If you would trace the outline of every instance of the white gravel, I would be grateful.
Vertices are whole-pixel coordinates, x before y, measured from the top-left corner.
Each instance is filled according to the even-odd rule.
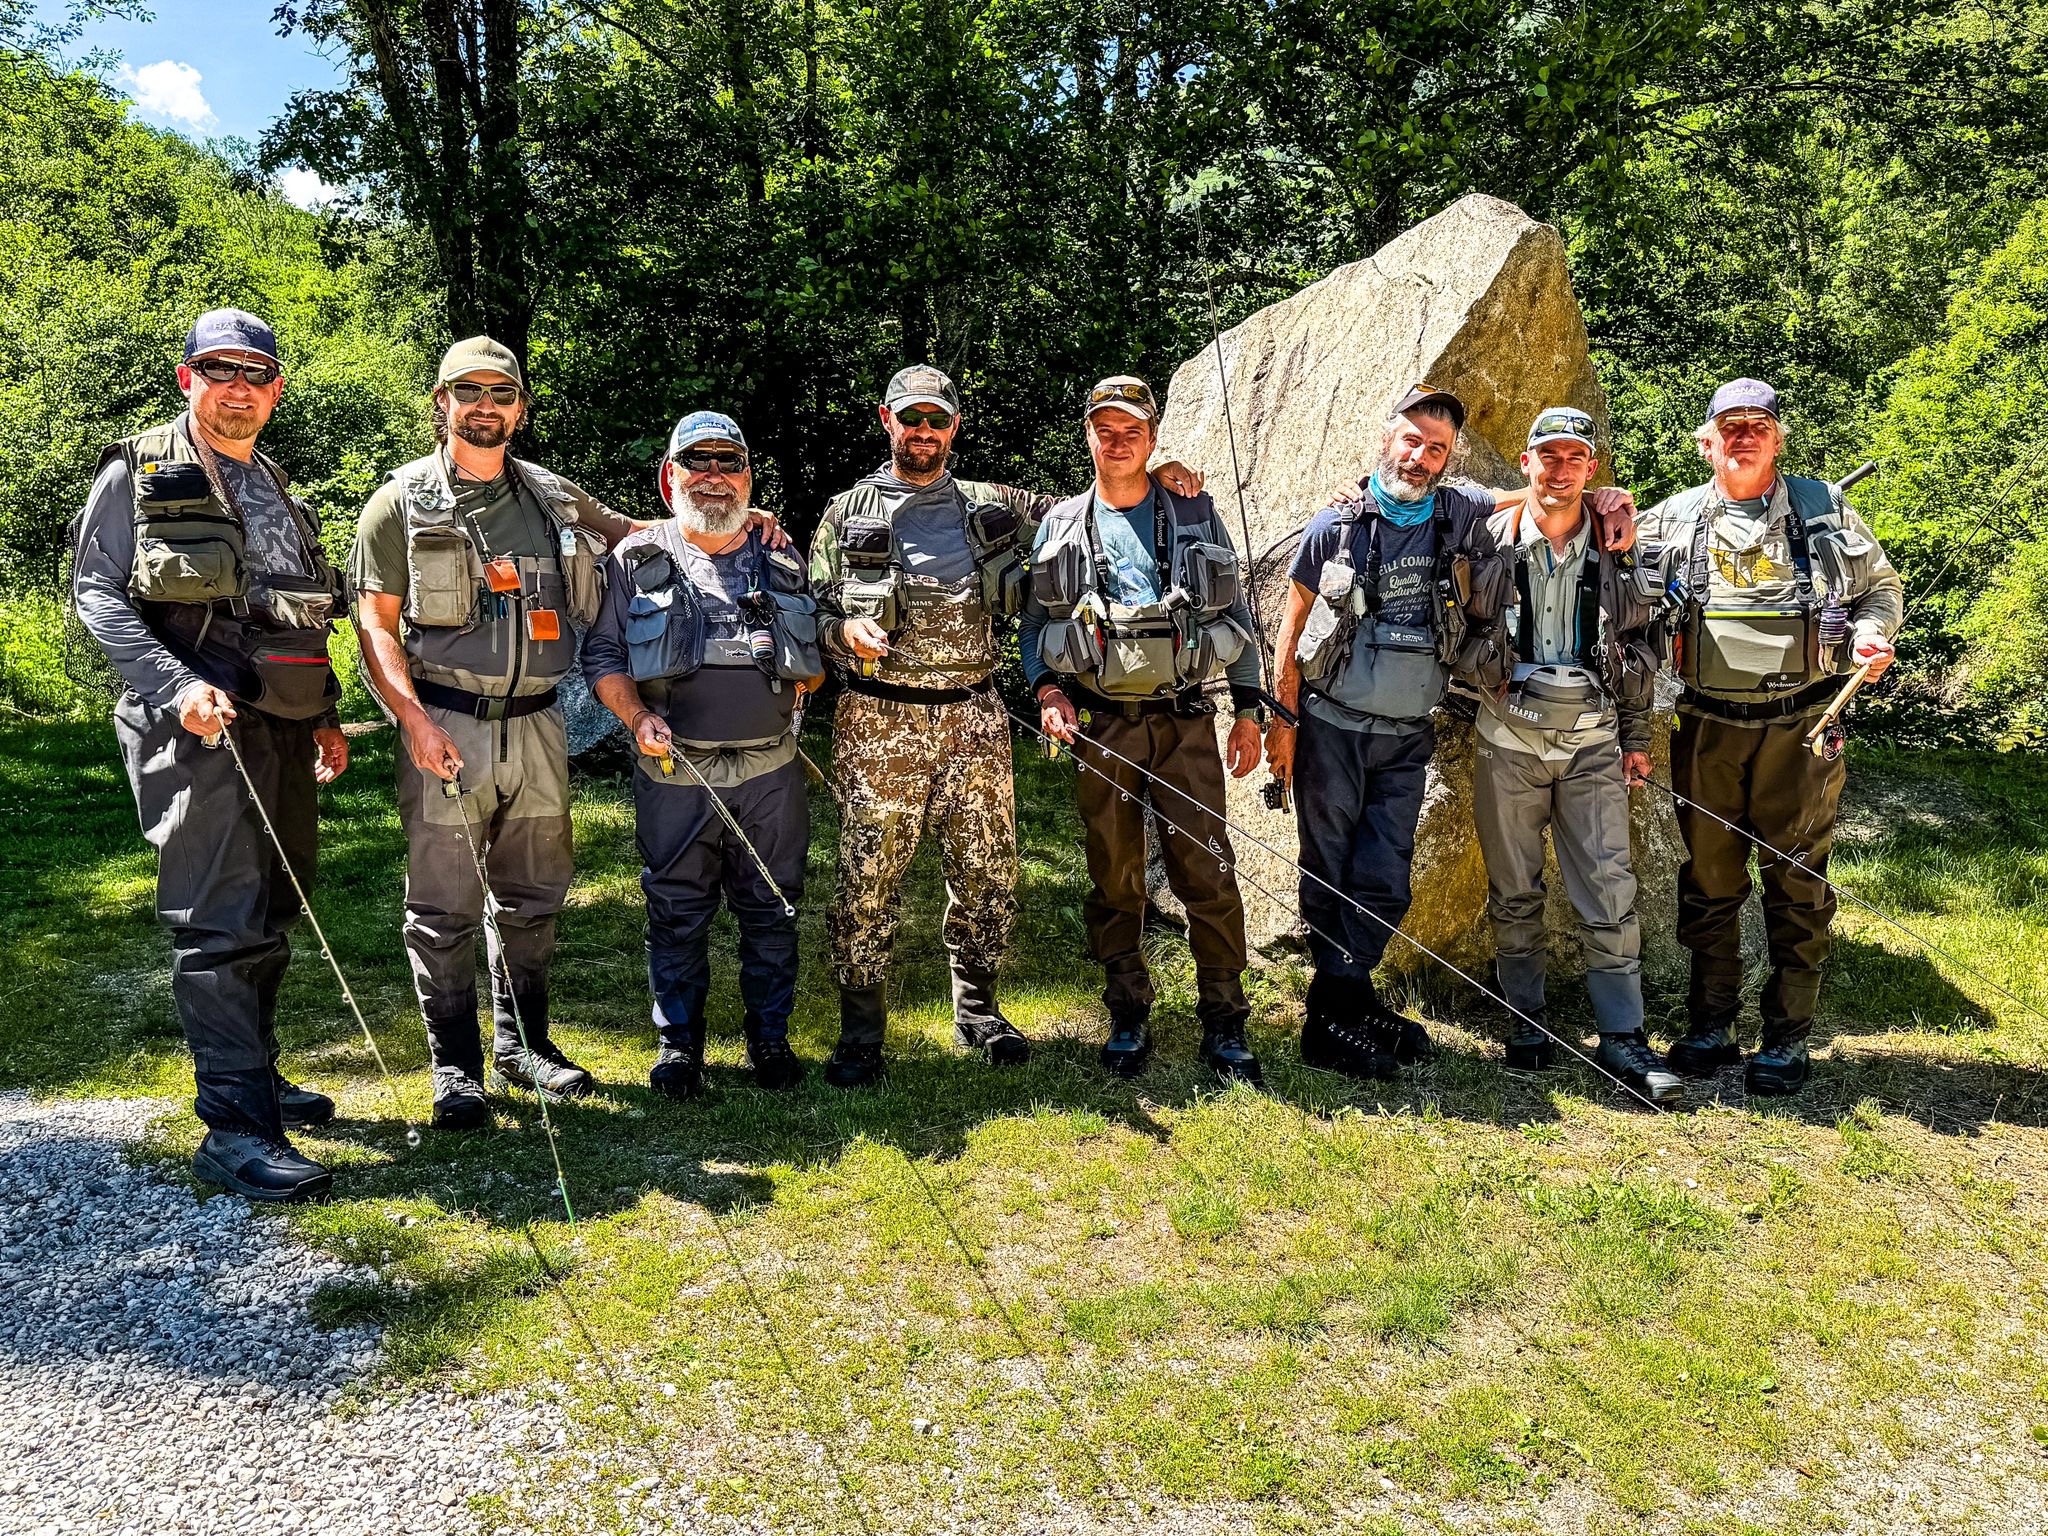
[[[366,1274],[292,1240],[280,1219],[225,1195],[206,1199],[126,1162],[126,1150],[168,1106],[150,1101],[39,1101],[0,1093],[0,1532],[37,1536],[319,1532],[326,1536],[409,1536],[472,1529],[467,1498],[500,1490],[516,1477],[514,1451],[554,1443],[560,1419],[546,1405],[505,1398],[407,1397],[336,1415],[337,1398],[376,1366],[378,1340],[369,1329],[318,1330],[306,1304],[323,1283]]]

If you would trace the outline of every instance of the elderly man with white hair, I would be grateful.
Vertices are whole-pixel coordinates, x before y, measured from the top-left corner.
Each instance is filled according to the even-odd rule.
[[[1890,666],[1904,605],[1900,580],[1866,524],[1827,482],[1783,475],[1778,467],[1785,440],[1778,394],[1768,383],[1744,377],[1719,388],[1696,439],[1714,477],[1653,507],[1640,521],[1641,543],[1661,545],[1682,597],[1674,659],[1684,687],[1672,742],[1672,774],[1687,857],[1678,876],[1678,939],[1692,953],[1687,1032],[1668,1053],[1673,1071],[1705,1077],[1742,1058],[1732,1032],[1742,1001],[1741,911],[1750,893],[1749,858],[1757,853],[1772,972],[1761,994],[1762,1040],[1745,1073],[1751,1094],[1797,1093],[1811,1073],[1807,1049],[1836,902],[1825,877],[1845,771],[1838,740],[1807,741],[1845,674],[1865,666],[1873,678]]]

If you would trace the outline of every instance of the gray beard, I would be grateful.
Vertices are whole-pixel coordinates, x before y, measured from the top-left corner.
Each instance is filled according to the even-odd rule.
[[[1429,478],[1419,489],[1400,477],[1396,461],[1383,457],[1376,474],[1379,485],[1392,499],[1405,503],[1417,503],[1432,495],[1444,478],[1441,472]]]
[[[689,531],[709,536],[725,536],[737,532],[749,516],[750,508],[745,498],[735,498],[728,502],[700,506],[696,498],[687,491],[681,491],[676,496],[673,510],[680,525]]]

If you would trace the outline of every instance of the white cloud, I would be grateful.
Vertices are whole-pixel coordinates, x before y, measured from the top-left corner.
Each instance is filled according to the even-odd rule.
[[[145,114],[182,123],[194,128],[203,128],[217,122],[216,117],[200,90],[201,73],[189,64],[166,59],[134,69],[124,65],[118,75],[118,82],[129,89],[136,107]]]
[[[278,190],[287,201],[303,209],[312,210],[334,201],[344,195],[344,188],[325,183],[314,171],[302,165],[289,168],[278,177]]]

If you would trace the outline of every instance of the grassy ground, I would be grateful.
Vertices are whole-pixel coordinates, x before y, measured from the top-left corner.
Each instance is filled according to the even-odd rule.
[[[1102,1018],[1082,940],[1080,842],[1064,768],[1019,755],[1025,869],[1009,1010],[1042,1045],[1027,1071],[997,1076],[950,1049],[935,860],[920,856],[899,948],[892,1078],[878,1093],[762,1095],[743,1077],[734,997],[715,999],[712,1093],[688,1108],[654,1098],[630,804],[620,785],[583,786],[577,818],[580,873],[564,923],[557,1006],[564,1043],[611,1086],[554,1118],[579,1223],[565,1224],[534,1106],[508,1101],[495,1129],[405,1145],[403,1121],[310,945],[293,967],[280,1015],[293,1074],[338,1091],[345,1118],[309,1149],[341,1169],[338,1201],[294,1217],[308,1239],[374,1267],[377,1280],[323,1296],[327,1317],[389,1325],[393,1382],[559,1395],[582,1432],[559,1456],[576,1477],[559,1528],[635,1530],[658,1515],[630,1485],[659,1471],[704,1508],[787,1530],[1010,1530],[1026,1515],[1066,1528],[1373,1532],[1420,1528],[1800,1531],[1835,1527],[2027,1530],[2048,1496],[2048,1358],[2040,1342],[2048,1243],[2047,1023],[1860,910],[1845,908],[1824,1008],[1825,1057],[1812,1090],[1788,1104],[1745,1105],[1737,1073],[1686,1116],[1633,1112],[1587,1075],[1507,1075],[1483,1011],[1440,998],[1441,1062],[1382,1092],[1302,1069],[1291,1047],[1302,977],[1284,966],[1260,974],[1254,993],[1272,1093],[1220,1092],[1196,1070],[1186,948],[1163,939],[1160,1064],[1135,1086],[1107,1083],[1091,1064]],[[1,726],[0,1085],[73,1093],[189,1095],[150,899],[153,869],[102,725]],[[2048,1006],[2048,766],[2034,759],[1860,755],[1837,874],[1978,970]],[[382,731],[327,794],[318,907],[415,1119],[427,1111],[422,1041],[398,938],[403,866]],[[834,818],[820,795],[796,1036],[815,1061],[837,1019],[822,959]],[[197,1125],[178,1117],[162,1133],[167,1155],[189,1150]],[[717,975],[733,974],[723,919]]]

